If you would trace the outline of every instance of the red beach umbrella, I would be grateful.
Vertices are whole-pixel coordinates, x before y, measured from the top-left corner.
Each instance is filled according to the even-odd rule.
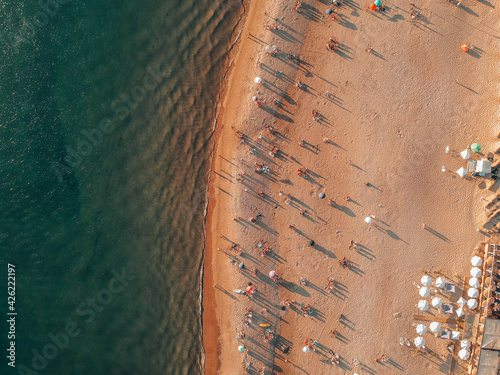
[[[371,5],[370,3],[370,9],[372,10],[376,10],[377,7],[376,6],[373,2]]]
[[[467,53],[469,49],[469,47],[465,44],[461,46],[461,48],[463,51],[463,52]]]

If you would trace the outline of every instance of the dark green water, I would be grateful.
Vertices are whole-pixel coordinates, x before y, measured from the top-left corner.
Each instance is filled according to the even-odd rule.
[[[209,0],[55,1],[47,8],[35,1],[2,1],[0,83],[1,94],[0,121],[0,229],[1,261],[0,278],[4,280],[0,312],[7,319],[7,263],[16,265],[15,369],[3,354],[0,374],[197,374],[201,372],[200,319],[199,294],[203,239],[203,198],[206,184],[216,97],[225,58],[240,11],[241,0]],[[4,354],[9,346],[6,321],[0,334]]]

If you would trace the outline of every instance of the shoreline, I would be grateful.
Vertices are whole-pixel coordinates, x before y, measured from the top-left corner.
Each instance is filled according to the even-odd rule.
[[[212,264],[214,252],[212,233],[212,224],[213,212],[216,205],[216,201],[213,189],[214,167],[217,158],[216,151],[219,137],[223,129],[222,121],[224,112],[223,105],[225,98],[231,84],[230,80],[232,72],[235,66],[233,64],[238,51],[233,51],[241,42],[241,38],[245,24],[247,15],[247,9],[250,4],[250,0],[244,0],[239,10],[240,14],[239,19],[233,33],[238,33],[233,42],[231,43],[226,60],[225,67],[217,102],[217,107],[212,135],[213,141],[213,147],[210,156],[210,167],[208,172],[209,176],[206,192],[206,205],[204,213],[204,231],[205,237],[203,253],[203,257],[201,261],[200,295],[201,325],[201,367],[204,374],[216,374],[218,370],[220,362],[219,327],[216,315],[216,308],[213,272]]]

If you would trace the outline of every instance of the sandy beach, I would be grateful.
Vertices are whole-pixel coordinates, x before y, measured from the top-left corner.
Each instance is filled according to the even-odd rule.
[[[465,361],[454,361],[445,348],[448,342],[427,334],[425,346],[435,354],[419,354],[400,343],[400,338],[415,339],[414,314],[442,316],[436,308],[421,313],[415,306],[420,298],[415,285],[426,271],[434,278],[441,275],[460,289],[469,271],[470,259],[479,243],[496,239],[480,229],[486,217],[485,206],[497,193],[491,179],[468,175],[461,179],[455,171],[467,165],[459,153],[476,141],[482,145],[481,153],[471,153],[476,161],[499,148],[498,102],[499,13],[494,2],[465,0],[458,7],[452,2],[383,2],[384,10],[373,11],[366,8],[370,3],[343,0],[338,8],[329,1],[305,1],[297,13],[295,0],[253,1],[245,6],[245,21],[234,53],[216,133],[216,146],[209,189],[203,299],[203,335],[206,374],[303,374],[352,373],[369,374],[413,374],[468,373]],[[234,293],[233,289],[247,289],[249,281],[258,291],[248,296]],[[325,48],[330,38],[339,43],[336,51]],[[274,58],[265,52],[268,44],[278,49]],[[303,353],[304,340],[315,342],[308,353]],[[268,275],[274,270],[281,278],[276,284]],[[336,11],[335,21],[325,13],[328,7]],[[332,351],[340,357],[338,365],[331,364]],[[444,300],[454,304],[456,296],[440,295]],[[301,304],[309,305],[311,313],[301,314]],[[464,44],[474,46],[466,54],[461,50]],[[328,290],[328,278],[334,279],[333,291]],[[260,109],[251,97],[255,96],[263,102]],[[299,168],[307,168],[307,174],[298,175]],[[283,309],[284,301],[296,301]],[[367,224],[364,218],[372,216],[372,224]],[[350,267],[340,265],[344,258]],[[261,76],[260,85],[253,80]]]

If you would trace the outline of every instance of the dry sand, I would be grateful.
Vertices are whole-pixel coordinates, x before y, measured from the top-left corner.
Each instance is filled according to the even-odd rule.
[[[457,153],[475,141],[481,143],[485,155],[498,147],[497,105],[498,101],[499,13],[494,2],[465,0],[459,8],[446,1],[414,2],[420,19],[410,24],[410,2],[385,2],[385,12],[365,11],[367,3],[343,0],[337,22],[324,17],[328,2],[305,0],[300,14],[294,12],[295,1],[253,1],[246,9],[246,19],[237,50],[219,122],[215,157],[209,191],[203,310],[206,374],[243,374],[245,362],[252,362],[251,373],[258,373],[264,365],[284,374],[355,373],[354,358],[360,361],[363,374],[448,374],[451,361],[445,350],[447,342],[426,334],[427,347],[442,356],[414,355],[410,349],[399,345],[399,337],[416,338],[413,316],[419,297],[413,282],[419,282],[424,270],[441,271],[451,282],[462,285],[456,275],[467,276],[474,247],[486,237],[476,231],[485,217],[483,206],[492,195],[481,178],[459,178],[455,171],[466,164]],[[278,337],[271,343],[291,346],[288,356],[262,340],[260,323],[269,323]],[[305,318],[292,309],[281,311],[281,304],[288,299],[311,304],[315,313]],[[245,250],[238,258],[248,269],[240,274],[222,250],[230,252],[231,241]],[[249,300],[231,290],[244,288],[250,280],[260,291]],[[310,338],[319,342],[316,352],[302,353],[303,341]],[[338,287],[333,294],[324,292],[326,277],[334,276]],[[265,44],[275,44],[282,53],[275,58],[264,55]],[[332,53],[324,48],[330,36],[340,41],[340,49]],[[273,252],[261,258],[256,242],[264,240]],[[266,275],[275,268],[282,277],[283,285],[275,285]],[[340,366],[333,368],[328,359],[330,349],[341,356]],[[270,173],[257,174],[252,170],[256,162],[269,166]],[[253,310],[252,324],[245,328],[243,319],[247,306]],[[265,99],[266,107],[259,110],[252,101],[253,94]],[[284,58],[283,52],[300,54],[300,65]],[[308,180],[296,174],[300,165],[311,170]],[[345,257],[354,265],[350,270],[339,266],[338,259]],[[321,191],[337,203],[333,207],[317,197]],[[476,49],[465,55],[459,46],[470,42]],[[283,202],[280,189],[294,197],[290,205]],[[323,117],[319,123],[312,120],[311,110],[317,109]],[[282,151],[273,159],[267,153],[276,144]],[[283,96],[283,108],[277,109],[271,99]],[[235,135],[231,126],[245,134],[243,145]],[[277,23],[283,30],[269,31],[263,26]],[[361,243],[357,250],[348,250],[350,239]],[[247,219],[261,212],[262,216],[256,225]],[[293,83],[301,79],[308,87],[302,91]],[[374,225],[366,225],[364,217],[375,215]],[[276,136],[265,131],[266,124],[275,126]],[[390,359],[384,363],[373,362],[384,353]],[[253,83],[255,76],[262,76],[265,86]],[[235,176],[245,171],[244,183],[238,183]],[[239,354],[237,348],[242,343],[250,352]],[[247,334],[244,340],[235,339],[241,329]],[[339,331],[335,340],[328,335],[331,329]],[[260,277],[253,277],[249,271],[257,267]],[[275,68],[284,72],[279,78],[272,75]],[[454,373],[466,373],[461,362]],[[442,316],[436,309],[422,314]],[[300,286],[300,276],[307,278],[307,286]],[[316,248],[308,246],[309,238],[316,242]],[[346,316],[341,323],[336,322],[339,314]],[[299,214],[300,208],[308,209],[305,216]],[[249,153],[250,146],[257,148],[254,154]],[[307,147],[297,145],[303,138]],[[321,143],[328,136],[330,144]],[[449,144],[450,154],[443,152]],[[263,190],[265,198],[257,196]]]

